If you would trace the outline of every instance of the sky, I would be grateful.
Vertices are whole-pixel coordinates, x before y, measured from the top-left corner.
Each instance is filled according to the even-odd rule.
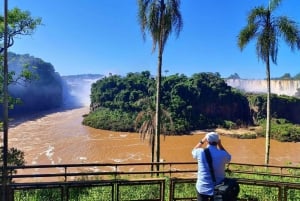
[[[16,39],[14,45],[8,50],[20,54],[29,54],[52,64],[57,72],[61,75],[92,74],[101,74],[105,75],[111,74],[125,75],[131,72],[141,72],[147,70],[156,76],[157,62],[157,51],[152,53],[152,40],[148,34],[144,41],[137,16],[137,0],[9,0],[8,5],[9,9],[16,7],[30,12],[33,18],[41,17],[43,25],[39,26],[31,36],[20,36]],[[237,45],[237,38],[239,33],[246,24],[247,15],[255,6],[268,6],[268,0],[181,0],[180,10],[183,18],[183,28],[178,38],[173,33],[169,38],[164,49],[162,75],[183,74],[187,76],[202,72],[220,73],[221,77],[225,78],[236,73],[242,78],[249,79],[264,79],[266,75],[265,64],[256,56],[255,41],[250,42],[242,52]],[[300,72],[300,51],[291,51],[284,41],[280,41],[277,64],[271,64],[271,77],[279,77],[286,73],[290,73],[292,77]],[[299,0],[283,0],[281,4],[276,10],[275,15],[279,16],[284,15],[295,21],[300,23],[300,7]],[[3,2],[1,2],[0,9],[3,10]]]

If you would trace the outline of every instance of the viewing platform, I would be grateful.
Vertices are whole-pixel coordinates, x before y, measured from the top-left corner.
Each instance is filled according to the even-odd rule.
[[[175,163],[165,162],[159,163],[118,163],[68,164],[48,165],[12,166],[8,167],[10,173],[17,171],[17,174],[9,174],[9,182],[7,186],[9,201],[37,200],[62,201],[88,200],[119,201],[123,200],[140,201],[155,201],[196,200],[196,192],[195,187],[197,172],[197,162],[177,162]],[[226,173],[228,177],[236,178],[240,185],[239,200],[256,201],[295,201],[300,200],[300,167],[281,166],[229,163]]]

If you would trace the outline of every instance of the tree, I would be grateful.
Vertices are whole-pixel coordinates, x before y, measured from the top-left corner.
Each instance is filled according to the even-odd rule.
[[[6,0],[4,2],[4,16],[0,16],[0,41],[4,43],[0,47],[0,53],[3,54],[3,61],[0,65],[3,78],[3,86],[2,90],[3,98],[3,155],[3,164],[2,199],[6,201],[6,195],[7,191],[6,190],[7,174],[8,152],[8,85],[9,79],[8,75],[7,56],[8,48],[14,44],[14,37],[18,35],[31,35],[37,26],[41,24],[41,19],[37,18],[35,19],[31,17],[29,12],[24,12],[17,8],[15,8],[8,12],[8,1]]]
[[[267,93],[267,103],[266,136],[266,147],[265,164],[267,165],[269,162],[270,140],[270,129],[271,125],[270,114],[270,96],[271,92],[270,79],[270,59],[276,66],[277,62],[277,58],[279,39],[282,38],[290,47],[293,51],[295,48],[300,49],[300,33],[299,29],[294,21],[285,16],[281,16],[277,17],[273,15],[273,11],[277,8],[281,1],[282,0],[269,0],[269,5],[266,9],[264,6],[256,7],[252,10],[248,16],[248,22],[246,26],[241,30],[238,36],[238,45],[242,51],[246,45],[253,39],[256,38],[256,51],[258,58],[262,60],[266,65]]]
[[[139,9],[138,14],[139,23],[143,34],[143,38],[146,39],[146,32],[150,33],[152,39],[153,45],[152,51],[154,52],[158,45],[158,62],[156,82],[156,111],[155,134],[155,146],[156,162],[160,162],[160,141],[161,109],[160,105],[161,87],[161,74],[163,53],[167,40],[169,36],[172,32],[174,30],[177,37],[182,29],[183,25],[182,17],[179,9],[180,7],[180,0],[138,0],[138,5]],[[157,170],[159,170],[159,166],[157,166]]]
[[[36,29],[37,26],[41,25],[42,20],[41,19],[41,18],[32,18],[30,12],[26,11],[23,11],[18,8],[13,8],[12,10],[8,11],[7,16],[8,29],[7,36],[7,48],[13,46],[15,36],[26,35],[32,35]],[[3,41],[4,37],[4,16],[0,16],[0,41]],[[2,47],[1,45],[0,53],[2,53],[4,49],[3,45]]]
[[[25,165],[24,152],[22,152],[22,151],[15,148],[10,148],[8,151],[8,164],[12,166],[21,166]],[[16,170],[10,170],[9,174],[11,175],[12,174],[16,173]],[[0,155],[0,161],[2,164],[3,160],[3,155]],[[2,148],[4,147],[0,147],[0,150],[4,149]],[[1,172],[3,171],[1,170],[0,170]]]
[[[14,37],[22,35],[29,35],[33,34],[37,26],[41,24],[41,18],[32,18],[30,12],[26,11],[23,11],[18,8],[14,8],[7,12],[7,21],[6,19],[7,27],[7,31],[5,32],[5,17],[0,15],[0,42],[3,42],[0,46],[0,51],[1,55],[0,62],[1,60],[0,69],[1,73],[0,80],[1,81],[0,85],[1,87],[0,92],[1,96],[0,101],[2,104],[3,100],[3,95],[4,93],[3,86],[5,74],[6,74],[8,84],[15,82],[20,79],[23,79],[23,81],[29,80],[35,77],[29,70],[26,65],[14,81],[15,72],[10,71],[4,72],[4,66],[2,61],[7,60],[7,55],[7,53],[5,57],[4,54],[5,47],[8,48],[14,45]],[[9,102],[13,104],[16,102]],[[7,45],[4,47],[4,43]],[[5,33],[6,34],[7,37],[5,37]],[[3,52],[3,57],[2,55]]]
[[[149,137],[149,143],[151,147],[151,162],[154,163],[155,161],[154,154],[155,156],[155,139],[156,111],[155,102],[153,96],[149,96],[141,99],[136,102],[138,106],[142,107],[142,111],[139,112],[135,120],[135,130],[139,130],[138,131],[143,141],[148,137]],[[172,126],[173,128],[173,123],[171,115],[168,111],[162,108],[161,109],[161,114],[162,122],[161,122],[163,133],[165,134],[167,130],[171,130],[167,128],[168,122],[171,128]],[[151,165],[151,170],[153,171],[154,170],[153,165]]]

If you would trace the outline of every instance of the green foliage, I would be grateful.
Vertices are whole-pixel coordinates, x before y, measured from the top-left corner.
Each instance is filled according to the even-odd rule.
[[[122,186],[119,189],[119,195],[120,195],[119,199],[122,200],[154,200],[159,198],[160,194],[159,195],[160,190],[160,186],[159,184],[153,185],[145,184],[143,185],[139,184],[141,185]]]
[[[160,48],[159,51],[162,57],[163,50],[169,36],[173,31],[178,38],[183,26],[183,22],[182,17],[180,11],[180,0],[170,0],[166,1],[152,0],[138,0],[138,18],[142,33],[145,40],[146,32],[149,32],[151,36],[153,44],[152,49],[155,50],[157,46]]]
[[[32,35],[35,30],[38,26],[42,24],[42,19],[40,18],[36,18],[32,17],[29,11],[23,11],[18,8],[14,8],[10,10],[9,10],[7,15],[8,17],[8,25],[9,27],[7,35],[8,39],[7,38],[8,43],[8,47],[14,46],[13,45],[15,40],[13,39],[17,36],[26,35]],[[0,15],[0,41],[4,41],[4,17]],[[1,53],[3,50],[3,46],[1,46],[0,51]]]
[[[253,39],[257,39],[256,45],[256,49],[257,57],[263,61],[267,65],[265,69],[271,69],[270,68],[269,63],[270,59],[275,65],[277,62],[277,56],[279,43],[279,39],[282,38],[291,49],[292,50],[296,49],[300,49],[299,40],[300,42],[300,31],[298,27],[296,22],[290,19],[286,16],[274,16],[275,8],[277,8],[280,2],[279,0],[272,0],[270,3],[271,7],[267,7],[259,6],[252,9],[247,18],[247,24],[240,32],[238,36],[238,45],[242,51],[248,43]],[[268,71],[268,79],[270,75],[269,70]]]
[[[271,100],[271,114],[272,118],[282,119],[286,119],[292,123],[296,124],[300,124],[300,118],[298,114],[300,113],[300,99],[294,97],[284,96],[283,95],[279,96],[274,94],[272,94],[270,98]],[[257,124],[262,120],[266,118],[266,112],[267,96],[264,94],[246,94],[247,98],[249,102],[252,115],[255,123],[257,123]]]
[[[68,191],[62,191],[63,194],[68,193],[68,200],[73,201],[98,201],[117,200],[115,193],[115,199],[112,199],[112,194],[114,194],[113,188],[118,189],[118,196],[119,200],[155,200],[159,198],[161,189],[163,191],[165,196],[163,200],[170,200],[169,195],[170,195],[169,188],[160,189],[160,187],[158,183],[148,184],[136,183],[132,185],[126,185],[119,184],[118,188],[116,186],[104,185],[103,186],[99,183],[101,185],[96,185],[76,187],[68,187]],[[298,177],[287,177],[280,175],[272,174],[270,169],[263,167],[256,169],[253,173],[253,167],[238,167],[238,165],[234,165],[234,167],[230,167],[240,171],[233,173],[227,173],[228,177],[240,178],[248,180],[264,181],[265,182],[281,182],[281,184],[295,183],[299,182],[299,171],[295,169],[296,173],[294,175]],[[269,185],[240,184],[240,191],[238,197],[240,200],[255,201],[277,201],[282,199],[278,197],[280,195],[278,185]],[[41,201],[39,200],[52,201],[61,200],[61,188],[44,188],[42,189],[29,189],[15,190],[14,200],[19,201]],[[188,181],[189,182],[176,183],[174,191],[174,196],[179,199],[186,200],[191,200],[197,197],[195,187],[195,183]],[[300,196],[300,189],[286,188],[287,201],[292,201],[299,200]],[[165,187],[171,186],[169,178],[165,178]]]
[[[174,197],[179,198],[197,197],[197,191],[196,193],[195,183],[180,183],[176,184],[175,192],[174,193]]]
[[[111,200],[111,196],[112,188],[111,186],[98,186],[93,187],[85,187],[81,188],[77,187],[72,188],[69,190],[70,194],[69,200],[72,201],[106,201]]]
[[[9,109],[13,109],[16,105],[21,103],[21,101],[30,104],[33,106],[39,106],[45,101],[40,101],[46,98],[48,103],[49,98],[51,103],[53,99],[51,96],[37,97],[39,104],[35,104],[38,102],[32,102],[30,98],[35,95],[32,90],[26,91],[22,94],[16,94],[11,93],[12,85],[18,84],[23,86],[30,81],[37,80],[37,77],[43,75],[36,71],[39,71],[29,62],[25,56],[20,59],[15,54],[9,53],[8,56],[8,66],[10,71],[6,73],[8,73],[9,96]],[[7,48],[13,46],[15,41],[13,38],[28,35],[32,35],[38,26],[42,24],[41,18],[36,18],[31,16],[30,12],[26,11],[23,11],[18,8],[14,8],[8,11],[7,16],[7,22],[9,28],[7,34]],[[0,45],[0,53],[4,52],[4,17],[0,15],[0,41],[3,45]],[[1,61],[0,68],[1,73],[0,80],[0,95],[2,100],[3,79],[3,66]],[[47,76],[42,77],[45,79],[40,78],[40,80],[48,80],[53,77],[47,72]],[[40,81],[36,81],[37,85],[35,86],[42,86]],[[35,109],[41,109],[41,107],[32,107]],[[47,91],[40,87],[40,91]],[[3,57],[2,53],[0,59],[2,62]],[[27,101],[23,99],[27,96]],[[15,66],[16,61],[19,65]],[[21,61],[23,58],[27,61]],[[43,71],[45,72],[49,70],[45,69]],[[32,96],[28,96],[29,93]],[[0,102],[3,102],[1,99]]]
[[[166,118],[162,125],[166,128],[165,132],[170,133],[172,127],[173,129],[172,133],[187,133],[192,130],[221,127],[229,129],[233,129],[253,124],[252,119],[256,125],[264,125],[266,117],[266,107],[267,99],[265,94],[243,94],[229,87],[225,82],[218,74],[208,73],[199,73],[189,77],[177,74],[164,77],[162,81],[162,87],[161,106],[166,113],[170,115],[173,124]],[[96,105],[95,110],[85,117],[83,123],[92,127],[104,129],[124,131],[135,131],[142,125],[136,122],[137,114],[139,120],[144,120],[148,119],[150,123],[154,121],[152,117],[155,115],[155,83],[149,72],[147,71],[140,73],[131,73],[124,77],[115,75],[107,77],[98,81],[92,87],[92,106]],[[276,125],[272,129],[272,138],[282,141],[299,141],[299,130],[296,124],[300,122],[300,99],[293,97],[273,95],[272,93],[271,98],[272,118],[279,119],[285,119],[291,123]],[[250,134],[239,135],[235,137],[248,139],[256,138],[257,134]],[[258,136],[264,136],[263,130]]]
[[[300,134],[299,136],[300,130],[300,125],[290,123],[285,119],[277,119],[273,118],[271,122],[272,123],[271,132],[271,136],[272,138],[282,142],[299,142],[300,140]],[[265,130],[265,120],[262,120],[260,123],[264,130]],[[262,133],[261,133],[262,135],[264,134]]]
[[[166,132],[170,131],[173,127],[176,133],[187,133],[190,131],[205,128],[213,128],[224,125],[229,127],[247,125],[251,123],[249,104],[246,97],[229,87],[218,73],[199,73],[189,77],[179,74],[163,77],[162,82],[161,107],[166,114],[166,121],[162,125],[167,128]],[[118,120],[119,126],[112,126],[116,129],[131,131],[134,128],[128,128],[134,124],[129,123],[130,117],[139,114],[153,114],[155,108],[152,101],[143,101],[146,97],[150,100],[155,100],[155,80],[151,77],[149,71],[139,73],[131,73],[124,77],[115,75],[103,78],[92,85],[91,102],[91,107],[94,111],[85,117],[83,124],[97,128],[108,129],[111,125],[115,125]],[[120,121],[116,118],[116,114],[111,115],[108,113],[115,113],[115,110],[119,112],[128,113],[129,117],[123,117],[129,121]],[[122,128],[121,122],[127,123]],[[172,123],[168,120],[170,115]]]
[[[135,114],[131,113],[128,113],[121,110],[111,110],[107,108],[102,108],[91,113],[87,116],[84,118],[83,123],[85,125],[87,125],[95,128],[108,130],[119,131],[133,131]]]
[[[7,156],[8,162],[7,160],[8,165],[15,166],[20,166],[25,165],[24,152],[15,148],[11,148],[9,149],[8,150]],[[1,153],[0,158],[0,162],[2,165],[3,159],[3,153],[2,155]],[[14,174],[17,172],[15,171],[11,172],[8,173],[10,174]],[[2,152],[3,148],[2,146],[0,148],[2,154]],[[2,175],[2,169],[1,167],[0,172]]]
[[[128,112],[137,112],[137,107],[135,103],[142,98],[154,95],[153,94],[154,88],[154,79],[150,77],[150,71],[145,71],[141,73],[129,73],[126,77],[122,77],[117,75],[107,76],[93,84],[91,90],[91,104],[95,109],[98,107],[104,107],[112,109],[110,110],[119,109]]]
[[[256,139],[257,138],[257,134],[249,133],[246,133],[236,136],[237,138],[242,139]]]
[[[8,75],[9,87],[9,109],[11,109],[9,112],[10,116],[26,112],[40,111],[47,110],[61,106],[63,99],[63,95],[62,82],[60,76],[55,72],[54,68],[51,64],[46,62],[41,59],[33,57],[27,54],[23,55],[19,55],[14,53],[8,53],[8,63],[10,71]],[[0,95],[2,91],[3,78],[4,77],[0,76],[0,87],[1,85]],[[3,72],[3,68],[1,66],[0,71]],[[2,101],[0,97],[0,104]],[[0,107],[0,112],[2,109]]]
[[[224,128],[228,129],[232,129],[236,128],[236,124],[234,122],[225,120],[222,126]]]
[[[267,125],[266,132],[266,143],[265,164],[269,164],[269,159],[271,123],[271,112],[272,110],[270,106],[271,105],[270,100],[271,91],[270,82],[270,62],[277,64],[277,57],[279,46],[279,42],[282,38],[286,43],[292,50],[296,49],[300,49],[300,30],[296,22],[290,19],[286,16],[281,16],[277,17],[274,10],[279,6],[281,0],[270,0],[269,3],[269,7],[260,6],[252,9],[247,18],[247,23],[245,27],[241,30],[238,36],[238,46],[242,51],[245,47],[251,40],[256,39],[256,52],[258,59],[261,59],[266,65],[267,93],[266,118]]]
[[[228,175],[231,177],[247,179],[254,180],[263,181],[278,182],[295,183],[299,183],[299,169],[295,168],[290,168],[292,169],[286,168],[286,170],[290,176],[284,176],[283,177],[284,173],[278,174],[274,173],[274,169],[263,166],[254,168],[251,166],[246,167],[246,166],[235,165],[231,165],[230,168],[232,170],[234,169],[239,171],[235,173],[230,172]],[[253,201],[275,201],[282,199],[278,197],[279,195],[278,190],[278,186],[267,186],[240,184],[240,192],[238,197],[242,200]],[[287,200],[292,201],[296,200],[300,195],[299,189],[288,189],[289,193],[287,195],[289,196]],[[249,174],[247,172],[253,172]]]
[[[54,201],[61,201],[61,189],[59,188],[49,188],[45,189],[33,189],[31,190],[29,189],[25,191],[23,190],[18,191],[17,189],[15,192],[14,201]]]

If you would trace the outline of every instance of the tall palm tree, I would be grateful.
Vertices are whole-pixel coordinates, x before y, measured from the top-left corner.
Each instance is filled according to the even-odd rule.
[[[183,25],[182,17],[180,11],[180,0],[138,0],[138,19],[140,24],[144,40],[146,37],[146,32],[149,32],[153,41],[152,52],[156,51],[156,47],[158,47],[158,62],[156,84],[156,113],[155,136],[154,142],[155,144],[155,148],[156,162],[160,162],[160,140],[161,110],[160,106],[161,84],[161,74],[163,53],[167,40],[169,36],[172,32],[174,30],[177,37],[182,29]],[[156,167],[159,169],[159,166]]]
[[[252,10],[248,16],[248,23],[240,32],[238,36],[238,45],[242,51],[246,45],[253,39],[256,39],[256,51],[258,58],[262,60],[266,65],[267,93],[267,103],[266,136],[265,164],[269,164],[270,140],[271,117],[270,104],[271,85],[270,84],[270,59],[276,66],[277,62],[277,58],[279,39],[282,38],[290,47],[293,51],[295,48],[300,49],[300,33],[299,29],[294,21],[285,16],[278,16],[280,17],[273,16],[273,11],[277,8],[281,1],[281,0],[269,0],[269,6],[266,8],[262,6],[256,7]]]

